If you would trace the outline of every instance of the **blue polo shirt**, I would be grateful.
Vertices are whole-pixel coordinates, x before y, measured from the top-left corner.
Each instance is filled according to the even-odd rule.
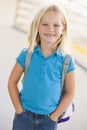
[[[44,57],[44,56],[41,51],[39,44],[34,50],[33,54],[32,54],[30,63],[28,69],[27,73],[25,76],[23,85],[22,89],[20,93],[20,97],[23,108],[39,114],[49,114],[53,112],[56,108],[60,101],[60,95],[62,79],[62,74],[63,64],[65,59],[65,55],[62,55],[61,51],[59,50],[55,51],[52,55],[48,57]],[[27,49],[23,49],[20,53],[16,59],[20,66],[23,68],[25,67],[25,59],[28,51]],[[73,58],[71,57],[69,64],[68,73],[74,70],[75,68],[75,66]]]

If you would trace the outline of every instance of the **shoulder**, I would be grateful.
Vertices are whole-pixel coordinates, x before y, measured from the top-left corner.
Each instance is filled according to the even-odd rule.
[[[64,63],[66,58],[70,60],[71,58],[72,60],[72,56],[70,54],[60,50],[61,49],[58,49],[54,52],[56,52],[58,59],[60,57],[61,58],[61,62]]]
[[[24,68],[25,61],[27,53],[28,53],[28,49],[26,48],[25,48],[21,49],[21,50],[16,58],[16,61]]]
[[[67,71],[68,73],[76,69],[75,61],[74,57],[70,54],[66,53],[61,53],[61,58],[63,65],[64,63],[68,64],[68,70]]]
[[[18,57],[26,57],[28,50],[27,48],[23,48],[23,50],[22,48],[18,55]]]
[[[28,51],[28,49],[27,48],[23,48],[23,50],[22,48],[19,54],[23,54],[26,55]]]
[[[73,62],[74,62],[74,58],[71,54],[67,53],[61,53],[61,57],[64,62],[66,60],[64,59],[69,59],[69,63],[70,61]]]
[[[76,69],[75,60],[73,56],[69,54],[66,54],[65,59],[67,58],[68,60],[68,64],[69,68],[68,66],[68,72],[70,72]]]

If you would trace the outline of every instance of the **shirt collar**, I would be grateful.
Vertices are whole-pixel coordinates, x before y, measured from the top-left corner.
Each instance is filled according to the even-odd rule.
[[[34,52],[40,52],[41,53],[40,45],[38,43],[34,50]],[[61,56],[62,54],[61,50],[58,48],[58,49],[53,52],[58,56]]]
[[[55,53],[58,55],[56,56],[61,56],[62,54],[61,50],[58,48],[59,49],[55,50]]]
[[[38,43],[34,50],[36,52],[41,52],[40,45]]]

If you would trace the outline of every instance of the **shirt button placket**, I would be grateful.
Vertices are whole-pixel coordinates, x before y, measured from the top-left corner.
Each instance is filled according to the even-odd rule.
[[[46,64],[46,60],[43,61],[42,70],[42,75],[45,75]]]

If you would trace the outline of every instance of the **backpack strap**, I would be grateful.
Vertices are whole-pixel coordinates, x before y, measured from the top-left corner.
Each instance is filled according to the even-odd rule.
[[[62,94],[64,83],[65,78],[69,65],[69,61],[71,57],[69,54],[66,54],[66,56],[63,67],[62,76],[62,85],[61,92]]]
[[[27,54],[25,61],[25,67],[24,76],[26,74],[28,67],[29,66],[32,53],[33,52],[28,51]]]
[[[24,73],[23,77],[22,82],[23,83],[25,75],[26,75],[28,69],[28,65],[29,66],[32,53],[33,52],[28,51],[27,54],[25,61],[25,66]]]

